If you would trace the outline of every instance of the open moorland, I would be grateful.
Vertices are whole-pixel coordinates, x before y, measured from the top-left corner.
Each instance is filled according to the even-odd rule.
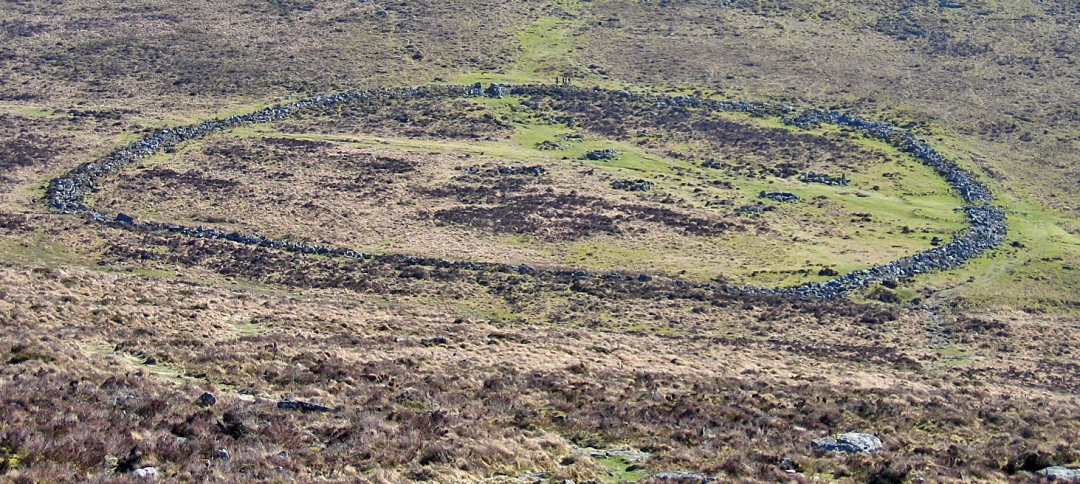
[[[1048,482],[1038,471],[1051,466],[1080,467],[1080,406],[1076,340],[1080,341],[1080,196],[1076,5],[1063,1],[894,2],[733,0],[380,2],[226,1],[211,4],[24,1],[0,3],[0,425],[0,479],[13,482],[639,482]],[[870,454],[828,451],[811,441],[846,432],[876,434],[883,448]]]

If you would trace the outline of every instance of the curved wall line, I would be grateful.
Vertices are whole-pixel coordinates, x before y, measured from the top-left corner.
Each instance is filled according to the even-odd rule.
[[[976,176],[945,157],[911,133],[896,126],[835,111],[811,110],[800,111],[782,104],[709,100],[693,96],[668,96],[572,87],[493,84],[486,88],[478,83],[470,86],[429,86],[357,91],[319,96],[259,110],[248,114],[206,121],[186,126],[162,129],[99,159],[82,164],[50,182],[45,194],[50,207],[60,213],[84,216],[94,221],[141,229],[170,231],[192,237],[217,239],[302,253],[321,254],[360,259],[387,258],[400,263],[528,274],[538,272],[571,277],[650,281],[652,277],[645,275],[598,274],[568,270],[540,270],[524,265],[466,262],[399,255],[373,255],[330,246],[270,239],[263,236],[125,218],[110,219],[87,204],[84,197],[93,190],[98,179],[180,143],[239,126],[290,119],[306,109],[377,99],[407,98],[496,97],[507,95],[552,97],[603,96],[610,102],[631,100],[649,102],[659,109],[680,109],[691,108],[721,112],[743,112],[761,116],[781,116],[786,124],[804,129],[823,124],[845,126],[886,142],[934,169],[962,198],[969,225],[948,243],[901,259],[845,274],[829,280],[784,288],[743,287],[715,287],[710,284],[697,284],[697,288],[730,290],[754,294],[771,294],[818,298],[834,298],[876,282],[907,279],[920,274],[956,268],[1002,243],[1008,230],[1004,210],[991,205],[993,197],[990,191]],[[679,286],[686,286],[683,281],[674,281]]]

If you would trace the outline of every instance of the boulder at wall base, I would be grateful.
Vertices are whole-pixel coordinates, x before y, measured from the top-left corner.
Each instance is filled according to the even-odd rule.
[[[883,445],[880,439],[876,436],[869,434],[852,432],[841,434],[835,437],[825,437],[812,440],[812,448],[828,451],[836,451],[848,453],[870,453],[878,451],[882,449]]]
[[[1080,469],[1067,468],[1062,466],[1051,466],[1038,471],[1037,473],[1054,481],[1069,481],[1080,482]]]
[[[694,483],[706,483],[717,482],[716,478],[709,477],[702,473],[698,472],[676,471],[666,471],[655,474],[653,477],[659,480],[669,482]]]

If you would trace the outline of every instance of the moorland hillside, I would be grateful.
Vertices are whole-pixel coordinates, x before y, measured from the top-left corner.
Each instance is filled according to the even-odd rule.
[[[1076,346],[1080,329],[1080,187],[1076,4],[1064,1],[899,2],[727,0],[386,1],[54,2],[23,0],[0,3],[0,412],[0,480],[15,482],[566,482],[1043,482],[1080,464]],[[875,448],[830,447],[827,438],[862,432]]]

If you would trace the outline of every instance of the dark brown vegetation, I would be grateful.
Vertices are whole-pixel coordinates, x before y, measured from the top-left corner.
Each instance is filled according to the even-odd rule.
[[[698,111],[688,108],[665,109],[662,115],[648,102],[630,102],[613,92],[597,92],[587,97],[566,95],[533,100],[541,117],[550,116],[550,110],[581,123],[586,130],[605,137],[631,141],[646,148],[669,156],[697,161],[710,161],[710,165],[743,176],[756,177],[777,176],[786,178],[817,169],[849,170],[886,160],[884,153],[873,151],[835,135],[821,135],[795,132],[785,129],[764,127],[716,116],[704,116]],[[692,151],[672,151],[671,145],[693,146]]]
[[[464,139],[469,140],[501,138],[512,133],[512,127],[507,123],[495,117],[483,107],[463,99],[445,100],[411,99],[407,100],[391,99],[380,102],[351,104],[327,110],[316,111],[316,115],[321,115],[317,123],[293,122],[282,123],[282,131],[295,133],[314,132],[325,134],[376,135],[426,139],[453,140]]]
[[[361,222],[379,232],[433,223],[438,227],[479,229],[485,234],[520,234],[551,242],[580,240],[605,235],[631,237],[654,232],[696,236],[716,236],[748,230],[765,230],[766,220],[749,221],[727,214],[666,203],[662,200],[623,199],[595,173],[584,177],[599,191],[587,196],[564,186],[571,175],[580,181],[583,177],[564,166],[526,169],[475,165],[471,158],[433,154],[423,157],[408,152],[377,150],[334,143],[275,137],[247,139],[218,138],[199,148],[173,155],[184,161],[174,169],[171,164],[127,171],[108,183],[96,197],[102,208],[129,213],[184,213],[200,207],[188,216],[191,220],[229,222],[251,231],[306,237],[345,246],[363,245],[377,236],[371,231],[360,231],[354,223]],[[335,123],[331,117],[293,123],[293,129],[322,131],[323,123]],[[408,125],[379,128],[388,136],[402,136]],[[337,219],[355,221],[327,227],[326,222]],[[279,218],[284,213],[300,215],[301,220]]]
[[[725,221],[691,217],[671,209],[638,204],[613,205],[603,198],[569,193],[556,193],[552,191],[541,193],[515,193],[502,187],[468,186],[452,184],[438,188],[430,193],[436,196],[452,196],[466,203],[462,206],[435,211],[432,215],[437,222],[464,225],[491,230],[496,233],[529,234],[552,240],[573,240],[589,235],[601,234],[620,235],[640,230],[639,223],[655,223],[675,228],[688,235],[715,236],[732,229],[742,229],[739,224]]]
[[[56,5],[31,1],[5,3],[0,28],[3,49],[0,53],[0,100],[30,100],[73,103],[84,100],[112,102],[133,98],[154,100],[140,106],[144,111],[163,103],[174,106],[226,98],[288,96],[298,92],[322,92],[342,90],[364,84],[393,84],[426,82],[443,70],[466,68],[481,70],[496,69],[512,61],[514,52],[509,30],[526,22],[533,6],[528,2],[476,1],[453,4],[426,0],[406,2],[262,2],[234,1],[217,3],[213,9],[142,1],[124,6],[122,12],[113,7],[81,2]]]

